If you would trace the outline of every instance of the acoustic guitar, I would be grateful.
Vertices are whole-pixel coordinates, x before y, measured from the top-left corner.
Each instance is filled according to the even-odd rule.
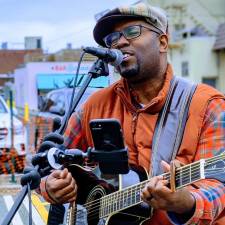
[[[50,225],[66,224],[69,225],[86,225],[84,224],[93,225],[101,224],[114,225],[123,225],[121,224],[132,225],[145,224],[151,217],[152,209],[145,203],[141,200],[141,192],[142,190],[148,182],[148,175],[142,167],[132,166],[128,174],[115,176],[103,175],[98,168],[98,167],[92,170],[76,165],[70,165],[68,169],[69,169],[76,181],[78,186],[77,201],[76,200],[77,206],[74,202],[69,205],[62,206],[55,205],[51,210],[50,208],[48,223]],[[204,179],[216,179],[225,184],[225,152],[212,158],[205,159],[177,168],[175,172],[174,180],[176,189],[180,189],[197,181]],[[164,179],[171,180],[170,172],[162,174]],[[68,208],[65,211],[65,206]]]

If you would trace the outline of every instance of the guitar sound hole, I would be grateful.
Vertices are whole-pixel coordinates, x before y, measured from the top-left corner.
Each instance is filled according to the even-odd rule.
[[[93,225],[97,225],[99,220],[99,214],[100,202],[100,198],[104,196],[106,194],[104,189],[100,186],[99,186],[95,188],[94,189],[89,195],[87,199],[87,201],[85,205],[87,207],[85,207],[87,211],[88,219],[88,224]]]

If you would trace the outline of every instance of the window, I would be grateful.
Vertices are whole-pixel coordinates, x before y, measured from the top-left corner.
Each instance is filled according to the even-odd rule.
[[[216,88],[217,84],[217,78],[202,78],[202,83],[209,85],[215,88]]]
[[[46,102],[46,104],[43,110],[46,111],[50,111],[50,108],[53,107],[57,106],[58,103],[59,93],[52,93],[51,95],[47,97]]]
[[[56,101],[57,101],[57,105],[56,103],[57,107],[58,107],[66,109],[65,108],[65,104],[66,98],[65,100],[65,95],[62,91],[60,94],[59,92],[59,96],[58,94]]]
[[[43,48],[42,47],[41,39],[37,39],[37,48],[39,49]]]
[[[181,66],[182,72],[182,76],[185,77],[189,76],[189,65],[187,61],[183,62],[182,62]]]

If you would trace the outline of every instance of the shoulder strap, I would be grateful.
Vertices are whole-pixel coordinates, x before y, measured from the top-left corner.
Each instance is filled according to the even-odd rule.
[[[153,137],[152,148],[151,166],[150,171],[150,176],[155,176],[163,173],[160,162],[163,160],[169,163],[174,159],[180,146],[182,140],[185,127],[188,116],[189,108],[192,97],[196,89],[197,85],[193,84],[186,80],[182,78],[174,77],[171,81],[170,87],[166,101],[164,106],[162,110],[159,115],[156,125]]]

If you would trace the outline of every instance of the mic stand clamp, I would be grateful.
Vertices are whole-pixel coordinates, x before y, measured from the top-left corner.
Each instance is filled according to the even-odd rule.
[[[109,71],[108,64],[102,60],[101,59],[97,59],[93,64],[89,72],[87,73],[93,77],[91,78],[97,78],[101,76],[107,76],[109,75]]]
[[[94,148],[90,148],[90,146],[87,151],[88,157],[91,162],[98,162],[99,164],[99,168],[103,174],[126,174],[129,172],[128,155],[128,151],[127,147],[126,147],[122,149],[117,149],[108,151],[106,150],[98,150]],[[116,164],[116,168],[115,166]]]

